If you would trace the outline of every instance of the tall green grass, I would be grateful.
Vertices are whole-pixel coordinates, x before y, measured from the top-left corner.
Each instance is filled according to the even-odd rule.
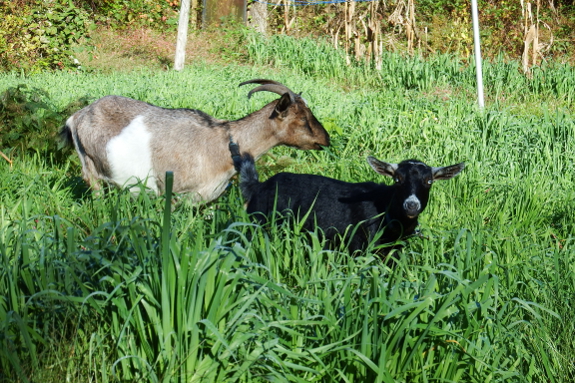
[[[465,96],[472,96],[475,92],[476,77],[473,59],[463,62],[449,55],[434,55],[425,59],[418,55],[411,57],[403,57],[399,54],[387,51],[382,53],[380,70],[376,70],[374,61],[357,60],[353,57],[346,58],[344,51],[335,48],[327,41],[308,38],[301,39],[283,35],[275,35],[268,37],[247,31],[246,38],[249,60],[259,65],[267,65],[296,72],[303,75],[318,79],[341,81],[343,78],[346,85],[358,87],[401,89],[405,91],[414,90],[420,92],[427,92],[448,87],[454,92],[463,92]],[[514,103],[537,102],[545,99],[572,109],[575,95],[575,69],[568,64],[554,61],[543,62],[541,66],[532,68],[529,76],[523,75],[520,62],[506,60],[501,57],[496,60],[483,63],[483,72],[487,98],[492,102]],[[346,65],[349,60],[353,65]]]
[[[0,74],[0,89],[22,83],[49,90],[50,102],[63,108],[76,98],[121,94],[167,107],[193,107],[223,119],[241,118],[276,96],[258,93],[248,101],[238,83],[253,78],[273,78],[302,94],[332,136],[332,147],[318,153],[277,148],[257,163],[263,178],[285,168],[289,171],[323,174],[348,181],[382,181],[365,162],[367,154],[393,162],[416,157],[435,167],[465,161],[468,167],[456,179],[434,185],[429,206],[421,216],[420,235],[406,241],[406,245],[388,264],[370,250],[353,258],[344,251],[326,251],[318,233],[302,234],[291,222],[265,228],[250,222],[235,184],[213,204],[200,207],[143,192],[136,196],[112,188],[100,197],[91,194],[79,179],[80,167],[75,154],[62,164],[41,153],[14,158],[13,166],[0,160],[0,381],[45,381],[256,382],[260,381],[299,382],[419,382],[442,381],[475,382],[571,382],[575,376],[572,310],[575,303],[574,196],[575,131],[570,88],[557,85],[572,83],[572,69],[551,64],[529,80],[514,72],[513,62],[487,64],[489,94],[510,94],[480,111],[474,106],[471,68],[444,56],[425,61],[389,54],[380,73],[367,66],[341,66],[330,47],[280,37],[252,54],[258,67],[194,65],[181,72],[140,72],[106,75],[83,73],[45,73],[30,77]]]

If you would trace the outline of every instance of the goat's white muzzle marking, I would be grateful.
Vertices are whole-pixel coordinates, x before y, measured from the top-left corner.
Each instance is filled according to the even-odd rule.
[[[113,182],[121,186],[147,180],[146,185],[157,193],[157,185],[152,170],[152,156],[150,142],[153,134],[149,131],[144,122],[144,116],[140,115],[133,119],[130,124],[123,129],[120,134],[111,139],[106,146],[107,157],[111,168],[112,178]],[[133,191],[137,191],[136,187]]]
[[[419,213],[421,208],[421,204],[420,201],[416,195],[412,194],[404,201],[403,206],[404,210],[405,210],[408,217],[409,218],[416,218]]]

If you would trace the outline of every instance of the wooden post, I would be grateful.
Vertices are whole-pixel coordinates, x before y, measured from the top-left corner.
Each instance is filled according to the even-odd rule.
[[[285,34],[288,35],[289,35],[289,29],[290,25],[289,20],[289,7],[288,0],[284,0],[284,22]]]
[[[268,13],[267,4],[258,2],[256,2],[251,4],[249,11],[250,17],[249,21],[249,25],[257,31],[263,34],[267,34],[268,26]]]
[[[408,0],[406,8],[406,20],[405,27],[406,25],[407,47],[408,53],[413,56],[414,51],[415,29],[415,9],[413,0]]]
[[[482,64],[480,44],[479,24],[478,13],[477,0],[472,0],[471,3],[472,18],[472,22],[474,41],[474,55],[476,67],[477,92],[478,98],[478,104],[480,109],[484,108],[483,78],[482,75]]]
[[[174,69],[178,71],[183,69],[184,65],[185,57],[189,19],[190,4],[190,0],[181,0],[180,14],[179,16],[177,37],[175,58]]]

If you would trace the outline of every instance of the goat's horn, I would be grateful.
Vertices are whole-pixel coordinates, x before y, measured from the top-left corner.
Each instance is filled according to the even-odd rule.
[[[290,94],[290,100],[293,104],[295,101],[296,94],[284,85],[278,82],[271,80],[260,79],[256,79],[247,81],[241,83],[240,86],[253,83],[261,84],[262,85],[251,90],[248,94],[248,98],[251,98],[252,94],[256,92],[263,91],[267,91],[282,95],[286,93]]]
[[[252,79],[254,80],[249,80],[241,83],[239,86],[243,86],[243,85],[256,83],[257,84],[264,85],[268,84],[281,85],[283,86],[284,85],[274,80],[262,79]]]

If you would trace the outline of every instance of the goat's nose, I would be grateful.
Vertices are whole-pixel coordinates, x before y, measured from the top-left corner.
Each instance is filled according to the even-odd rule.
[[[414,195],[411,195],[410,197],[406,199],[403,205],[404,208],[408,215],[409,216],[414,216],[418,214],[421,206],[419,199]]]
[[[406,206],[409,210],[413,210],[418,208],[419,204],[417,201],[408,201]]]

